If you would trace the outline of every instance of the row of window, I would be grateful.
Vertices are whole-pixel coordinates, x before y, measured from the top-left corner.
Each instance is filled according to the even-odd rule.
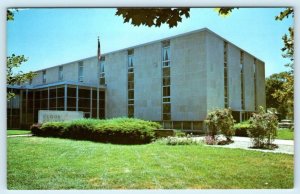
[[[168,41],[164,41],[162,44],[162,89],[162,120],[165,121],[170,121],[171,119],[171,86],[170,67],[171,60],[170,49],[170,42]]]
[[[128,50],[127,62],[128,72],[128,81],[127,79],[128,85],[128,117],[134,117],[134,51],[132,50]]]
[[[225,108],[228,108],[228,70],[227,59],[227,55],[228,47],[227,42],[224,42],[224,102]]]
[[[79,82],[83,82],[83,63],[81,60],[78,64],[78,80]],[[58,79],[59,81],[63,81],[64,78],[63,73],[63,66],[60,66],[58,69]],[[42,73],[42,80],[44,84],[47,82],[47,73],[45,69]]]

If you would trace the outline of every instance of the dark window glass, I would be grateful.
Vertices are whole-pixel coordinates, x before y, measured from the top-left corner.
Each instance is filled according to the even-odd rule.
[[[49,100],[50,104],[50,108],[56,108],[56,99],[54,98],[55,99],[51,99]]]
[[[133,105],[129,105],[128,108],[128,117],[134,117],[134,106]]]
[[[170,102],[170,98],[163,98],[163,102]]]
[[[183,124],[183,129],[189,129],[190,131],[191,127],[191,122],[187,121],[184,121]]]
[[[90,99],[85,99],[79,98],[78,103],[78,107],[81,107],[90,108]]]
[[[64,97],[64,88],[57,88],[57,97]]]
[[[134,104],[134,99],[129,99],[128,102],[128,104]]]
[[[168,102],[167,104],[163,104],[163,113],[171,113],[171,106]]]
[[[167,86],[170,85],[170,77],[163,77],[163,86]]]
[[[164,68],[163,69],[163,77],[170,77],[170,68],[168,67]]]
[[[163,120],[171,120],[171,115],[169,114],[163,114]]]
[[[67,105],[68,109],[70,107],[75,107],[76,109],[76,98],[68,98],[67,101]]]
[[[128,82],[133,82],[134,80],[134,74],[133,73],[129,73],[128,76]]]
[[[54,89],[50,89],[50,98],[56,98],[56,88],[52,88]]]
[[[102,77],[100,79],[100,85],[105,85],[105,79],[106,78]]]
[[[78,94],[79,92],[79,97],[82,98],[90,98],[90,90],[84,89],[79,89]]]
[[[134,82],[128,82],[128,90],[133,89],[134,89]]]
[[[57,98],[57,107],[64,107],[64,98]]]
[[[128,93],[128,99],[134,99],[134,91],[133,90],[129,90]]]
[[[103,91],[99,91],[99,99],[105,99],[105,92]]]
[[[68,97],[76,97],[76,88],[69,88],[68,87],[67,92]]]
[[[166,86],[168,87],[163,87],[163,96],[170,96],[170,86]]]

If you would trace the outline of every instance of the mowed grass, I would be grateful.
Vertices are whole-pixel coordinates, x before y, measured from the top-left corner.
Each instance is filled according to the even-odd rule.
[[[57,138],[19,137],[17,138],[8,138],[8,167],[7,171],[8,189],[20,189],[24,190],[41,189],[208,189],[213,188],[217,189],[238,188],[293,188],[293,155],[269,153],[236,149],[219,148],[202,145],[169,146],[156,143],[141,145],[118,145],[61,139]]]
[[[13,130],[9,129],[8,131],[7,129],[7,135],[20,135],[27,134],[31,134],[31,131],[29,130]]]
[[[290,140],[294,140],[294,132],[289,129],[278,129],[277,131],[277,135],[276,139]]]

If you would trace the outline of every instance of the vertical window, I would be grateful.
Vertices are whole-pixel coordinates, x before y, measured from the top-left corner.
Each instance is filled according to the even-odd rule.
[[[99,81],[100,85],[105,85],[105,57],[101,57],[99,67],[100,65],[100,70]]]
[[[240,53],[240,71],[241,87],[241,109],[244,110],[245,108],[245,103],[244,88],[244,53],[242,50]]]
[[[127,64],[128,70],[128,117],[134,117],[134,51],[132,50],[128,50]]]
[[[79,71],[78,70],[79,73],[78,78],[79,82],[83,82],[83,66],[84,68],[83,63],[81,60],[78,65]]]
[[[167,67],[170,66],[170,47],[168,43],[170,43],[168,42],[166,43],[164,43],[163,51],[161,52],[163,52],[162,55],[163,60],[162,63],[163,67]]]
[[[254,59],[253,70],[254,84],[254,110],[257,110],[257,95],[256,80],[256,69],[257,61],[258,60]]]
[[[63,79],[63,66],[60,66],[59,69],[58,78],[59,76],[59,81],[62,81]]]
[[[44,70],[43,73],[42,77],[43,81],[43,83],[46,83],[46,70]]]
[[[224,42],[224,104],[225,108],[228,108],[228,71],[227,58],[228,46],[227,42]]]
[[[170,50],[170,42],[168,41],[164,41],[162,44],[162,120],[165,121],[170,121],[171,119],[171,85],[170,70],[171,62],[170,64],[171,59]]]

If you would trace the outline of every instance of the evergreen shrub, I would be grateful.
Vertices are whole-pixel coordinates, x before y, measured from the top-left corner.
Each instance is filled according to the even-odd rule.
[[[94,119],[83,119],[65,122],[51,122],[40,124],[36,124],[32,125],[31,130],[33,134],[37,136],[52,137],[71,138],[69,139],[88,140],[102,142],[121,144],[135,144],[148,143],[152,141],[155,136],[154,129],[160,129],[161,125],[154,122],[131,118],[115,118],[113,119],[104,120]]]

